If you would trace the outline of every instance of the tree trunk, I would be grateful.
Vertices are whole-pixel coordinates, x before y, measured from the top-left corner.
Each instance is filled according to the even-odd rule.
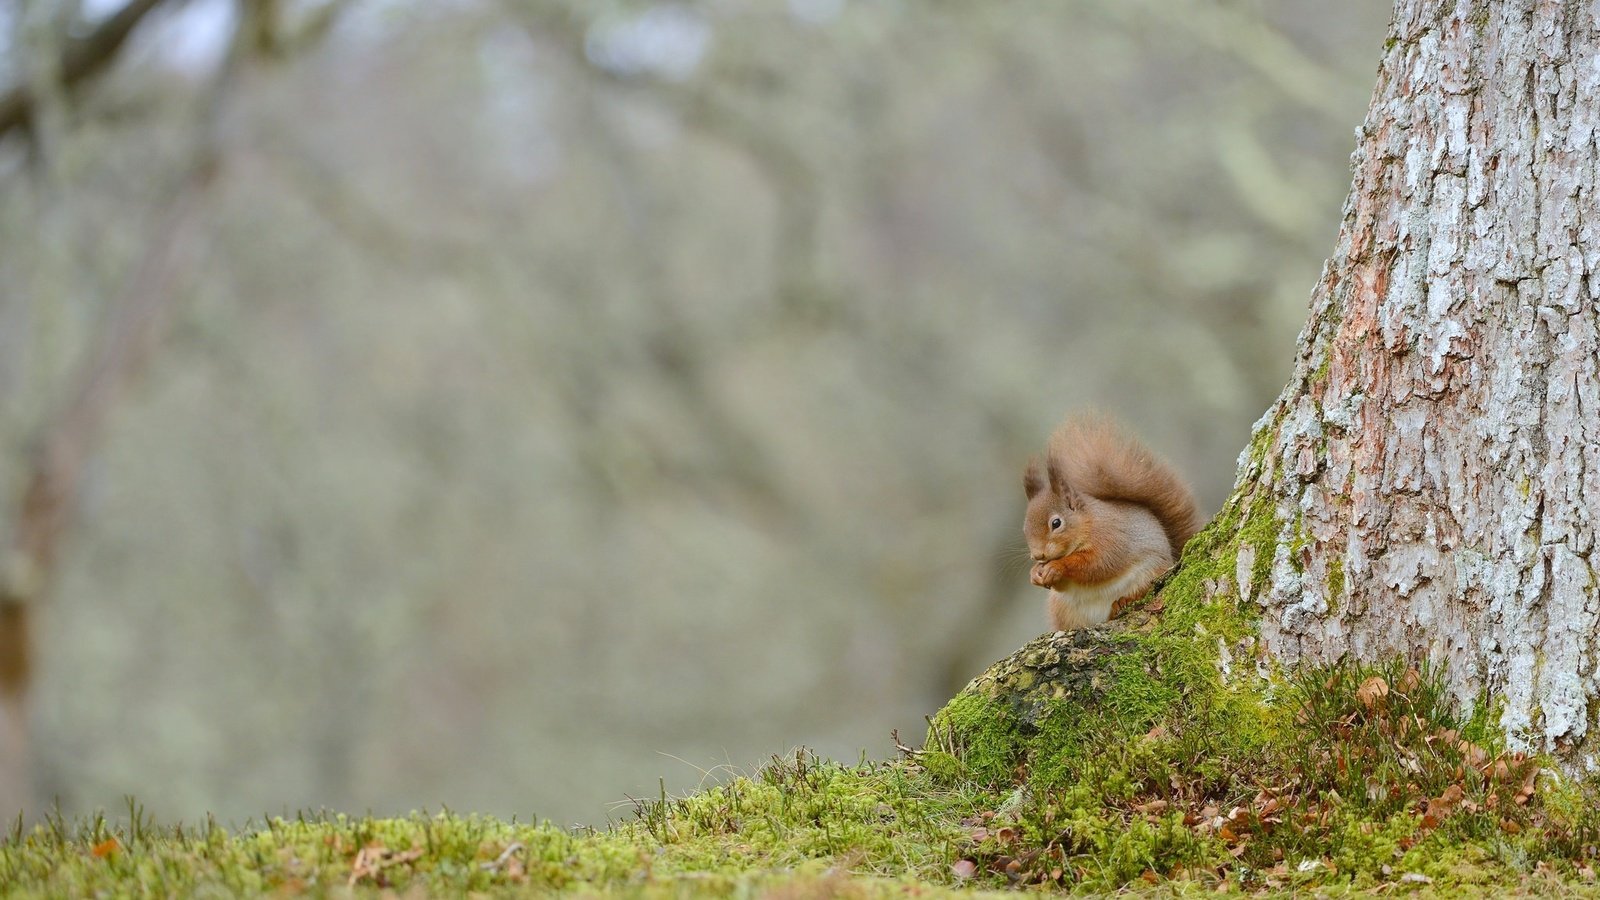
[[[1574,767],[1593,767],[1600,742],[1590,735],[1600,712],[1598,576],[1593,559],[1600,494],[1600,208],[1596,128],[1600,121],[1600,22],[1591,5],[1527,0],[1465,0],[1452,4],[1399,0],[1373,98],[1353,159],[1354,177],[1335,251],[1315,288],[1292,379],[1258,428],[1229,509],[1249,511],[1233,586],[1260,605],[1260,632],[1268,649],[1285,662],[1330,662],[1348,654],[1370,661],[1401,654],[1446,665],[1448,684],[1468,704],[1487,692],[1505,702],[1499,719],[1515,743],[1553,753]]]
[[[215,173],[215,162],[209,155],[191,168],[142,262],[112,305],[105,329],[85,361],[79,385],[70,403],[44,428],[7,541],[0,544],[0,674],[0,820],[9,820],[22,811],[37,813],[39,798],[32,796],[29,699],[34,675],[34,609],[48,593],[83,481],[83,471],[120,396],[146,366],[180,295],[179,280],[196,267],[205,238],[202,217],[204,195]]]

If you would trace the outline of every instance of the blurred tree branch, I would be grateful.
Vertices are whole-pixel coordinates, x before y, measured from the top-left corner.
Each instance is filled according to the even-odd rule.
[[[164,5],[179,6],[187,0],[129,0],[126,4],[102,20],[86,35],[67,39],[61,50],[57,70],[60,88],[71,91],[108,69],[119,58],[133,32],[153,12]],[[255,54],[264,58],[284,58],[303,52],[323,39],[349,4],[344,0],[328,0],[306,13],[292,27],[287,24],[279,0],[241,0],[240,7],[244,19],[240,33]],[[32,86],[22,82],[0,94],[0,138],[15,130],[25,130],[31,126],[38,99]]]
[[[109,317],[85,360],[72,399],[42,430],[0,567],[0,807],[8,814],[28,807],[26,704],[33,673],[32,609],[50,588],[62,544],[84,480],[83,472],[113,407],[137,373],[145,367],[173,311],[182,278],[192,272],[201,256],[203,197],[215,176],[218,161],[207,151],[184,173],[140,263],[110,306]]]
[[[1349,112],[1327,88],[1342,76],[1314,59],[1262,16],[1240,4],[1225,4],[1204,0],[1176,3],[1147,0],[1131,3],[1121,0],[1103,0],[1099,6],[1115,19],[1143,32],[1154,22],[1258,72],[1263,86],[1273,88],[1300,106],[1343,125]]]
[[[184,283],[199,267],[209,235],[205,228],[207,196],[221,169],[225,148],[218,131],[225,95],[230,92],[244,63],[263,54],[265,35],[280,33],[276,0],[239,0],[240,9],[227,55],[208,86],[190,155],[142,256],[108,309],[98,335],[83,356],[69,401],[41,426],[9,535],[0,550],[0,808],[0,816],[28,808],[30,788],[27,702],[33,675],[32,610],[51,588],[63,543],[79,500],[86,465],[98,445],[116,404],[151,361],[184,293]],[[139,21],[162,0],[133,0],[83,41],[65,50],[61,78],[66,83],[85,78],[108,65]],[[15,101],[25,123],[31,99]],[[273,48],[310,46],[297,40],[289,44],[274,41]],[[327,27],[319,24],[312,33],[325,35]]]
[[[583,12],[563,0],[502,0],[535,41],[549,37],[576,68],[612,84],[650,95],[677,115],[678,121],[740,152],[760,170],[774,193],[776,218],[773,246],[775,269],[774,296],[784,310],[810,320],[842,313],[839,304],[830,301],[818,270],[818,238],[821,210],[821,181],[812,162],[776,129],[777,122],[763,122],[727,95],[726,84],[779,84],[784,74],[779,69],[763,65],[758,71],[722,72],[681,81],[625,77],[588,62],[584,50],[588,22]]]
[[[442,233],[437,229],[426,235],[420,234],[415,222],[398,222],[352,184],[351,180],[303,147],[288,143],[289,135],[278,135],[276,140],[266,146],[241,152],[258,155],[269,171],[305,202],[318,217],[356,243],[376,251],[394,264],[428,270],[457,271],[470,267],[472,254],[482,247],[482,237],[472,234]]]
[[[776,212],[772,240],[775,268],[773,289],[780,320],[791,317],[834,324],[847,311],[826,292],[817,264],[823,184],[801,141],[785,136],[780,119],[765,120],[756,110],[772,103],[748,102],[728,86],[759,84],[770,90],[784,81],[782,71],[716,71],[682,81],[622,76],[590,63],[584,56],[586,24],[583,14],[561,0],[504,0],[536,41],[554,42],[581,78],[591,78],[647,96],[674,113],[680,123],[735,151],[753,163],[772,189]],[[694,349],[694,330],[672,324],[650,344],[659,372],[724,456],[704,486],[733,483],[746,498],[758,498],[764,526],[777,524],[770,513],[780,511],[789,522],[831,532],[826,515],[807,516],[804,501],[778,490],[760,447],[718,403],[703,374],[705,354]],[[930,697],[941,696],[950,683],[958,687],[983,658],[997,631],[1006,626],[1005,609],[1014,598],[1015,567],[1004,557],[1016,539],[1009,524],[998,542],[981,601],[964,607],[955,627],[926,645],[908,646],[899,658],[922,660]],[[893,640],[912,641],[915,633],[901,626],[925,597],[917,592],[904,596],[882,596],[880,605],[867,607]],[[900,345],[941,345],[945,337],[916,320],[898,323]],[[851,667],[838,663],[827,668],[821,692],[831,694],[853,691]],[[884,182],[897,156],[881,151],[867,167],[869,182]],[[994,415],[1002,442],[1027,431],[1016,418]],[[931,385],[947,380],[950,371],[942,366],[917,366]],[[620,166],[620,138],[607,134],[606,155]],[[630,257],[641,260],[660,250],[640,245]],[[936,390],[965,394],[970,386],[945,384]],[[1072,178],[1086,189],[1100,191],[1075,171]],[[639,191],[637,179],[627,174],[619,179]],[[610,131],[597,123],[598,110],[591,110],[591,125]],[[836,558],[851,558],[855,553],[842,547]],[[1105,204],[1119,208],[1124,205],[1102,195]],[[996,405],[977,402],[977,408],[994,409]],[[868,569],[881,561],[861,560]],[[833,649],[843,656],[844,641]]]
[[[62,48],[58,71],[61,86],[70,90],[105,70],[115,61],[130,35],[149,14],[170,0],[131,0],[105,19],[88,34],[81,37],[69,39]],[[37,100],[32,87],[25,83],[12,87],[0,96],[0,139],[14,129],[25,128],[31,124]]]
[[[349,0],[327,0],[301,15],[298,21],[291,22],[285,12],[282,0],[244,0],[242,7],[244,18],[240,31],[241,38],[256,58],[280,60],[290,58],[308,51],[320,43],[332,29],[339,17],[350,5]]]
[[[664,103],[686,123],[743,152],[772,180],[779,208],[779,227],[774,249],[779,272],[775,291],[781,302],[813,294],[817,214],[814,179],[805,160],[768,130],[754,123],[716,96],[716,84],[651,80],[647,85],[630,82],[589,63],[583,54],[586,21],[580,12],[560,1],[506,0],[507,6],[535,41],[553,41],[581,81],[597,78],[616,85],[635,87]],[[717,397],[705,368],[710,356],[699,345],[702,335],[682,322],[670,303],[654,306],[657,324],[643,340],[643,354],[607,354],[607,365],[614,368],[617,359],[642,358],[651,365],[651,382],[668,388],[705,438],[713,464],[700,472],[680,472],[714,492],[732,484],[735,495],[748,504],[754,520],[769,528],[794,524],[794,500],[781,485],[762,443]],[[601,139],[601,153],[616,174],[616,183],[636,201],[647,189],[618,137],[605,121],[594,97],[586,92],[582,104],[587,122]],[[627,257],[641,284],[658,292],[666,283],[654,273],[660,249],[643,240],[643,229],[631,229],[635,245]],[[569,406],[585,407],[593,403],[593,396],[565,396]],[[593,385],[598,379],[568,379],[555,383]]]
[[[144,367],[171,311],[171,299],[179,292],[178,279],[198,263],[196,224],[201,197],[216,175],[216,160],[209,156],[196,162],[182,178],[144,256],[110,308],[109,318],[87,358],[72,399],[44,429],[11,536],[6,580],[0,582],[0,610],[27,604],[43,588],[43,574],[52,570],[85,462],[111,410],[133,373]],[[8,654],[0,649],[0,689],[12,681]]]

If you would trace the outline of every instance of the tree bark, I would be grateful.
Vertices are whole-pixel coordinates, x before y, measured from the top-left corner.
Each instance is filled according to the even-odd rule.
[[[1286,662],[1329,662],[1348,655],[1371,661],[1402,654],[1444,665],[1450,688],[1465,703],[1490,695],[1504,702],[1499,719],[1515,743],[1552,753],[1576,769],[1596,765],[1600,602],[1593,554],[1600,507],[1600,165],[1600,19],[1591,5],[1529,0],[1464,0],[1451,4],[1398,0],[1374,95],[1353,159],[1354,178],[1335,250],[1314,290],[1291,381],[1258,426],[1231,503],[1250,511],[1256,537],[1241,540],[1234,590],[1259,604],[1265,646]]]

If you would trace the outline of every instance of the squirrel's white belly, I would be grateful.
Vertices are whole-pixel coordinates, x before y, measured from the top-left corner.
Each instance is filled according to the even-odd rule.
[[[1116,578],[1094,585],[1067,584],[1063,589],[1052,589],[1050,596],[1056,627],[1061,630],[1090,627],[1110,620],[1113,605],[1120,599],[1144,592],[1148,587],[1169,565],[1164,561],[1153,561],[1143,565],[1136,565]]]

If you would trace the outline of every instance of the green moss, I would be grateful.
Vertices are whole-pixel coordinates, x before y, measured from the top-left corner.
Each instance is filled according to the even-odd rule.
[[[1020,756],[1021,744],[1014,723],[1001,706],[984,695],[969,689],[964,691],[943,708],[931,722],[926,746],[951,759],[965,777],[983,783],[998,783],[1009,778]],[[951,772],[952,765],[935,756],[935,767],[942,775]]]
[[[1261,491],[1257,496],[1250,509],[1238,528],[1238,539],[1241,545],[1252,547],[1254,554],[1251,569],[1250,589],[1252,593],[1269,580],[1279,540],[1281,529],[1270,497]]]
[[[952,753],[935,749],[925,749],[919,757],[919,763],[939,784],[948,785],[971,779],[971,772],[963,761]]]
[[[478,817],[416,815],[393,819],[331,817],[276,819],[240,831],[156,829],[134,817],[120,830],[92,821],[72,828],[57,820],[0,845],[0,892],[11,896],[202,895],[329,893],[350,885],[376,893],[381,888],[456,896],[468,893],[618,892],[633,895],[757,896],[779,889],[875,896],[902,895],[908,884],[938,896],[958,882],[953,872],[966,831],[960,823],[999,802],[997,796],[941,782],[920,766],[899,762],[845,766],[800,753],[690,796],[638,803],[634,819],[605,832],[568,831],[545,824],[519,824]]]
[[[1310,544],[1311,539],[1304,527],[1304,521],[1303,514],[1297,511],[1290,531],[1291,535],[1288,558],[1295,571],[1303,574],[1304,568],[1302,561],[1304,551]]]
[[[1337,613],[1345,593],[1345,576],[1343,555],[1331,554],[1327,557],[1328,573],[1327,585],[1328,595],[1328,608],[1330,614]]]
[[[1310,377],[1310,386],[1319,387],[1325,384],[1331,372],[1332,354],[1325,348],[1321,359]]]

